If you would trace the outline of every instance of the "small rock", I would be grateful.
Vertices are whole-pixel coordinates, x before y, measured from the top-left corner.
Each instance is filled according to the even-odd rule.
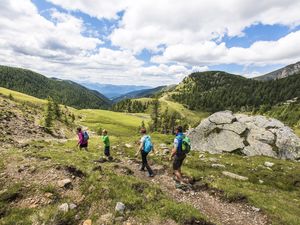
[[[59,210],[63,212],[68,212],[69,208],[69,205],[66,203],[64,203],[58,207]]]
[[[225,168],[225,165],[219,164],[212,164],[211,166],[214,168]]]
[[[253,206],[254,207],[251,207],[252,210],[256,212],[258,212],[262,209],[258,208],[257,208]]]
[[[263,180],[259,180],[259,183],[262,184],[265,182]]]
[[[53,196],[53,194],[49,192],[47,192],[46,194],[45,192],[45,197],[50,198],[54,197]]]
[[[125,147],[127,148],[131,148],[134,147],[130,144],[125,144]]]
[[[80,220],[80,215],[76,214],[75,216],[75,220]]]
[[[86,219],[83,223],[83,225],[92,225],[92,222],[89,218],[87,221]]]
[[[61,188],[70,188],[72,185],[72,181],[69,179],[66,179],[58,181],[58,186]]]
[[[69,205],[69,209],[72,210],[78,207],[77,206],[77,205],[73,203],[70,203]]]
[[[117,202],[115,209],[116,212],[123,214],[125,210],[126,207],[125,206],[122,202]]]
[[[200,154],[199,157],[200,159],[205,157],[204,154]]]
[[[247,181],[249,179],[247,177],[241,176],[227,171],[223,171],[222,174],[228,177],[239,180],[243,181]]]
[[[267,160],[264,164],[264,166],[269,167],[269,168],[274,166],[274,163],[270,162],[267,162]]]

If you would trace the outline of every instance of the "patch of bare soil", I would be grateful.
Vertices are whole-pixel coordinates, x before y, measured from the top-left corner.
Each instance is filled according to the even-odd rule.
[[[12,202],[14,207],[27,208],[34,208],[39,207],[57,202],[60,199],[65,197],[71,199],[74,203],[79,204],[84,198],[79,189],[80,182],[82,182],[85,176],[84,173],[74,167],[67,167],[51,163],[51,159],[26,158],[18,159],[11,157],[5,160],[5,167],[0,176],[0,183],[5,184],[3,190],[9,189],[10,186],[18,183],[22,185],[21,191],[21,197]],[[66,182],[66,185],[62,185],[62,181]]]
[[[214,195],[208,188],[205,184],[203,185],[199,185],[198,188],[191,189],[184,191],[180,189],[176,189],[174,181],[171,174],[167,171],[167,169],[160,166],[153,166],[154,172],[156,168],[160,173],[153,178],[148,178],[147,173],[139,171],[140,164],[136,160],[124,159],[122,162],[123,166],[133,171],[133,175],[139,177],[140,179],[147,180],[154,183],[159,185],[164,192],[174,199],[179,202],[183,202],[191,205],[197,209],[203,214],[208,217],[209,220],[217,224],[228,225],[266,225],[271,224],[268,219],[266,215],[262,212],[258,211],[253,207],[246,203],[240,202],[231,202],[225,201],[221,198],[219,194]],[[188,223],[191,224],[198,224],[196,223]]]

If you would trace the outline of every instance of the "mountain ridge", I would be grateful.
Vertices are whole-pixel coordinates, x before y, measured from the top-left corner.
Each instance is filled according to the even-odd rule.
[[[285,78],[289,76],[296,75],[294,74],[300,73],[300,61],[293,64],[288,65],[282,68],[272,72],[266,74],[258,77],[253,78],[254,80],[265,81],[279,79]]]
[[[48,78],[43,75],[30,70],[14,67],[4,66],[0,66],[0,86],[34,96],[35,97],[42,98],[44,99],[50,96],[59,103],[68,105],[77,108],[108,108],[111,104],[110,100],[100,93],[89,89],[79,84],[72,81],[67,80],[63,80],[55,78]]]

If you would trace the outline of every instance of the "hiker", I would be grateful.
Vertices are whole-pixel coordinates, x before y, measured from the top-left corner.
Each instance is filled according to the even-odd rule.
[[[87,132],[85,130],[83,133],[82,128],[78,127],[77,129],[77,133],[79,141],[78,140],[77,146],[79,146],[79,149],[85,148],[83,149],[87,150],[88,146],[88,141],[89,137]]]
[[[102,132],[102,134],[101,138],[104,145],[104,154],[110,161],[112,158],[110,154],[110,142],[108,134],[108,131],[104,129]]]
[[[147,157],[149,153],[153,150],[154,152],[153,146],[151,140],[151,138],[148,134],[147,136],[147,132],[145,128],[142,128],[140,132],[142,136],[140,140],[140,145],[136,154],[136,157],[140,152],[142,159],[142,166],[140,169],[140,171],[145,171],[145,167],[148,171],[148,176],[153,178],[154,174],[152,170],[147,161]]]
[[[173,169],[176,180],[181,184],[185,184],[186,183],[183,178],[182,175],[181,171],[181,167],[185,158],[186,158],[186,154],[190,151],[190,141],[183,133],[183,128],[180,126],[178,126],[175,131],[176,136],[174,140],[174,146],[171,155],[170,159],[171,161],[174,157],[173,165]]]

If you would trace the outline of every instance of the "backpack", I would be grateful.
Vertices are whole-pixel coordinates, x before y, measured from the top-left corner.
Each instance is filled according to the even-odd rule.
[[[190,138],[189,138],[184,135],[179,135],[175,138],[178,140],[178,146],[177,150],[178,150],[186,154],[188,154],[189,153],[191,149],[191,145]]]
[[[151,152],[153,148],[153,145],[151,141],[151,137],[150,136],[146,136],[144,143],[144,146],[143,151],[147,153]]]
[[[85,132],[84,130],[83,134],[83,138],[84,142],[87,142],[89,138],[89,136],[86,130]]]

